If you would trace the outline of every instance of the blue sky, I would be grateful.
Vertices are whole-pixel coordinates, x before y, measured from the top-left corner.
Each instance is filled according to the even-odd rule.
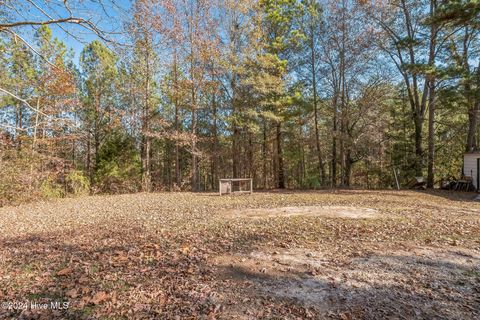
[[[122,24],[128,16],[132,0],[85,0],[83,1],[69,1],[74,16],[90,19],[102,30],[115,33],[110,36],[113,38],[120,38],[123,36],[115,34],[121,31]],[[52,30],[53,36],[61,40],[70,48],[72,48],[75,54],[74,62],[78,63],[79,55],[86,43],[88,43],[99,38],[94,33],[78,26],[61,24],[63,26],[50,25]],[[43,10],[55,18],[64,17],[68,17],[68,13],[63,6],[63,0],[54,0],[48,2],[49,6],[47,7],[44,1],[38,1],[39,9],[32,6],[25,2],[21,4],[24,16],[17,19],[25,19],[25,17],[39,21],[46,20],[45,15],[39,10]],[[30,27],[26,27],[21,30],[22,34],[27,38],[31,38],[35,32],[36,28]]]

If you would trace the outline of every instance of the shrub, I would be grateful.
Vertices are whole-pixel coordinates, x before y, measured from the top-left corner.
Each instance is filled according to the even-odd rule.
[[[78,170],[74,170],[67,175],[66,180],[67,185],[69,193],[70,193],[76,196],[87,195],[89,194],[90,186],[90,184],[88,179],[82,172]]]
[[[64,196],[64,193],[61,187],[61,186],[56,183],[50,178],[48,178],[42,182],[40,186],[40,191],[43,198],[48,198],[46,199],[55,198],[60,198]]]
[[[317,176],[308,176],[306,180],[306,184],[307,188],[314,189],[319,189],[321,188],[321,184]]]
[[[99,161],[95,174],[95,186],[99,188],[99,191],[109,193],[117,193],[134,192],[138,191],[140,183],[139,178],[141,174],[141,167],[140,156],[135,147],[135,141],[120,130],[114,130],[106,139],[100,148],[98,157]]]

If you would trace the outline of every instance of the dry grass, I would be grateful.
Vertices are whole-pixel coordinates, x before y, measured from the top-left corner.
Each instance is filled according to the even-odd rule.
[[[0,302],[11,303],[0,307],[0,319],[77,319],[238,318],[332,318],[336,319],[365,318],[427,318],[474,319],[480,316],[480,203],[471,200],[474,194],[439,192],[432,193],[383,191],[339,191],[325,192],[257,193],[251,196],[217,196],[213,194],[169,193],[89,197],[0,208]],[[70,302],[67,310],[28,308],[21,310],[25,302],[48,303],[55,301]]]

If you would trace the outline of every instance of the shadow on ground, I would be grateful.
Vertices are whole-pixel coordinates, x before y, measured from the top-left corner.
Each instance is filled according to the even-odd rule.
[[[284,259],[288,253],[282,252],[271,255],[250,254],[232,258],[227,265],[220,263],[221,275],[230,281],[232,287],[244,289],[243,296],[258,297],[268,296],[274,301],[290,302],[293,310],[301,310],[298,306],[303,306],[304,314],[322,318],[328,317],[346,319],[478,319],[480,312],[479,304],[480,298],[480,255],[472,256],[463,252],[447,251],[438,252],[431,248],[422,248],[412,252],[403,252],[387,255],[374,255],[356,258],[341,264],[335,264],[323,259],[302,258],[298,252],[290,252],[290,257]],[[248,304],[242,304],[231,313],[234,318],[248,313],[249,308]],[[272,304],[254,316],[276,316]],[[324,261],[318,265],[315,260]]]
[[[251,254],[263,241],[262,237],[252,235],[242,241],[242,249],[231,251],[232,247],[218,244],[217,250],[205,249],[195,241],[171,239],[166,235],[147,235],[141,228],[126,228],[123,232],[109,230],[97,231],[92,238],[80,230],[61,235],[41,234],[3,239],[0,245],[1,256],[0,301],[18,305],[1,305],[0,319],[94,319],[109,318],[122,319],[228,318],[306,318],[310,317],[351,318],[440,318],[465,319],[479,317],[479,258],[464,252],[452,253],[430,249],[386,255],[372,255],[339,261],[321,258],[321,252],[311,253],[305,261],[298,257],[299,253],[295,250],[296,259],[282,260],[276,256],[287,255],[289,251],[272,254]],[[48,304],[47,309],[31,308],[23,310],[24,303]],[[52,302],[68,302],[68,308],[63,310],[50,307]],[[215,259],[222,255],[231,258],[220,261]]]

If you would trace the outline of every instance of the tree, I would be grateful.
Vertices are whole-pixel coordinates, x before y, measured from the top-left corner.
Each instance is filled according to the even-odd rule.
[[[5,33],[17,36],[28,47],[35,51],[32,45],[21,37],[17,32],[18,29],[29,27],[54,25],[58,26],[65,32],[71,34],[75,37],[68,29],[68,25],[76,25],[88,31],[93,33],[104,40],[109,40],[108,37],[111,32],[101,28],[94,22],[93,17],[85,14],[85,12],[92,12],[94,8],[98,9],[102,11],[106,11],[107,7],[111,10],[119,7],[114,2],[109,0],[93,1],[83,1],[72,6],[71,1],[65,0],[60,3],[51,3],[51,1],[43,0],[36,2],[25,0],[3,0],[0,15],[6,18],[0,21],[0,33]],[[29,12],[28,18],[22,14],[22,12]]]
[[[319,121],[320,121],[319,109],[320,99],[318,92],[318,86],[319,82],[317,79],[319,72],[318,60],[319,50],[319,34],[321,33],[322,21],[321,17],[322,11],[319,3],[315,0],[304,0],[301,4],[305,7],[304,10],[305,14],[302,18],[301,25],[302,32],[305,36],[304,43],[306,48],[308,48],[305,54],[307,57],[304,63],[308,69],[309,81],[311,88],[314,119],[315,143],[318,165],[318,177],[321,184],[326,185],[326,174],[324,158],[321,146],[320,137]]]
[[[183,20],[181,24],[183,27],[183,36],[185,53],[186,73],[188,75],[186,87],[190,94],[188,104],[191,111],[191,121],[190,125],[191,135],[190,145],[191,161],[191,189],[198,192],[200,183],[199,174],[199,157],[202,153],[198,148],[198,117],[199,111],[202,107],[202,101],[203,91],[208,84],[206,77],[206,72],[210,63],[209,55],[214,51],[215,45],[210,36],[212,30],[214,30],[214,22],[210,16],[210,5],[208,1],[202,0],[184,0],[182,13],[183,15]]]
[[[152,122],[156,112],[157,105],[155,76],[158,66],[158,57],[155,51],[155,47],[158,43],[155,30],[156,21],[147,18],[152,16],[149,14],[154,8],[155,3],[148,0],[140,0],[135,3],[133,19],[129,26],[133,42],[133,55],[129,74],[134,80],[135,93],[137,97],[136,102],[140,104],[141,143],[142,182],[143,190],[147,192],[151,191],[151,169],[152,165],[151,161],[152,149]]]
[[[82,8],[97,9],[98,17],[103,17],[114,2],[86,0],[80,3],[39,1],[7,1],[0,11],[0,114],[0,166],[11,169],[0,175],[17,192],[1,186],[0,191],[10,199],[15,192],[61,196],[74,191],[79,185],[93,192],[123,192],[161,190],[215,190],[220,177],[252,177],[256,188],[313,188],[357,185],[378,188],[393,186],[392,169],[400,170],[400,180],[427,173],[428,186],[432,187],[437,176],[458,174],[462,152],[478,149],[478,115],[480,96],[478,6],[477,1],[397,0],[388,2],[312,0],[224,0],[212,2],[205,0],[136,0],[125,15],[122,32],[110,33],[119,25],[100,23]],[[73,60],[74,54],[53,35],[61,33],[80,38],[79,30],[98,35],[98,39],[86,45],[77,64]],[[36,32],[34,38],[26,34],[32,27]],[[32,13],[26,19],[18,10]]]
[[[338,173],[340,173],[340,186],[347,186],[351,185],[352,166],[359,160],[354,154],[356,136],[353,133],[358,120],[356,116],[357,101],[372,82],[376,82],[380,74],[385,75],[384,68],[379,67],[379,57],[377,48],[373,45],[376,35],[361,7],[354,3],[347,1],[327,3],[329,10],[324,14],[323,35],[320,39],[321,52],[320,59],[324,76],[323,82],[328,94],[329,101],[331,105],[332,129],[332,155],[331,176],[332,186],[336,186],[338,182]]]
[[[385,41],[378,44],[391,59],[403,79],[407,92],[415,128],[415,150],[416,158],[414,166],[416,175],[421,177],[424,166],[423,127],[428,100],[431,77],[427,76],[428,66],[434,66],[436,55],[435,45],[438,33],[436,28],[431,28],[422,23],[425,18],[425,2],[401,0],[384,6],[380,5],[369,9],[370,15],[377,23],[385,36]],[[422,61],[424,54],[428,56],[427,71]],[[415,26],[423,26],[421,30]],[[433,11],[435,7],[431,1]]]
[[[441,24],[446,26],[451,34],[449,38],[450,45],[449,48],[450,59],[452,66],[452,71],[450,75],[461,79],[461,88],[467,105],[468,115],[468,131],[465,148],[468,153],[478,149],[477,136],[476,138],[478,123],[478,114],[480,110],[480,62],[476,62],[473,57],[478,56],[479,44],[480,20],[479,16],[480,12],[480,3],[477,1],[461,0],[443,1],[431,17],[430,22],[432,26]]]
[[[242,86],[243,72],[242,67],[252,50],[249,46],[251,43],[249,37],[252,31],[253,25],[249,15],[254,6],[254,1],[239,1],[227,0],[223,6],[224,15],[221,24],[227,35],[221,48],[224,52],[220,58],[219,79],[222,83],[227,100],[230,104],[231,114],[230,118],[232,135],[232,146],[231,150],[232,168],[232,175],[235,179],[241,177],[242,165],[243,159],[241,149],[242,134],[248,126],[247,114],[251,111],[248,102],[247,90]],[[249,162],[254,161],[249,158]]]
[[[286,0],[267,0],[259,2],[259,9],[262,10],[264,17],[261,22],[262,39],[265,45],[263,57],[259,56],[259,62],[266,64],[264,70],[271,72],[270,76],[285,80],[287,69],[287,61],[288,57],[298,46],[301,37],[301,33],[297,26],[293,22],[301,13],[301,8],[299,4],[294,1]],[[275,137],[276,145],[275,144],[276,155],[274,163],[275,169],[275,183],[276,187],[282,189],[286,187],[284,169],[282,125],[285,108],[291,100],[287,93],[286,86],[279,86],[278,88],[271,91],[267,96],[269,100],[269,110],[274,116]]]
[[[86,168],[92,186],[95,182],[95,176],[99,163],[99,152],[101,145],[109,133],[112,127],[118,124],[118,120],[116,112],[116,92],[118,71],[116,66],[117,58],[114,54],[99,41],[93,41],[84,48],[81,54],[80,61],[85,85],[83,95],[83,101],[82,120],[84,124],[86,148]]]
[[[436,22],[432,22],[430,25],[430,33],[426,77],[428,81],[428,107],[429,111],[428,124],[428,153],[427,176],[427,188],[434,188],[434,168],[435,146],[435,115],[436,93],[437,79],[436,75],[435,62],[437,54],[437,41],[440,29]],[[430,0],[430,19],[435,16],[437,8],[437,0]]]
[[[33,54],[31,50],[21,41],[16,41],[15,37],[11,37],[11,52],[3,51],[5,77],[1,84],[2,100],[6,105],[2,106],[9,114],[11,109],[13,117],[7,117],[7,122],[0,124],[7,134],[12,133],[12,140],[15,144],[15,151],[11,150],[12,145],[6,144],[4,151],[9,155],[11,171],[5,174],[12,176],[8,180],[21,199],[29,192],[34,197],[37,193],[41,196],[62,195],[66,177],[70,168],[67,164],[71,151],[65,148],[71,139],[73,126],[69,118],[73,112],[75,104],[75,84],[72,74],[67,50],[64,44],[57,39],[52,39],[50,28],[43,26],[37,31],[34,39],[41,57]]]

